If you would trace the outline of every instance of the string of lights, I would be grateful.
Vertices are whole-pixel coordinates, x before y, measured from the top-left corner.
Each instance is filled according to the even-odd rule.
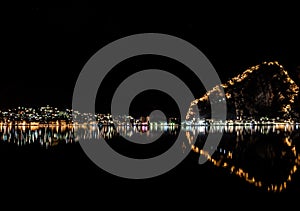
[[[247,79],[249,76],[255,72],[259,71],[263,68],[260,68],[265,65],[278,67],[281,75],[285,77],[283,82],[288,84],[288,88],[289,96],[283,96],[285,97],[289,97],[289,103],[287,104],[283,104],[281,109],[284,113],[288,113],[291,109],[292,108],[291,104],[293,104],[295,100],[295,98],[298,94],[299,90],[299,88],[295,82],[290,77],[287,70],[277,61],[273,61],[267,62],[266,61],[261,64],[256,65],[251,67],[247,69],[242,73],[232,78],[225,83],[217,85],[210,90],[205,93],[202,97],[194,100],[190,103],[190,106],[186,116],[186,120],[190,119],[191,117],[195,116],[196,113],[193,108],[200,102],[207,101],[209,100],[209,96],[212,94],[219,94],[219,96],[223,97],[222,94],[221,89],[223,88],[225,92],[225,95],[226,99],[230,99],[232,97],[231,93],[230,93],[226,91],[229,87],[233,87],[234,86],[238,83],[240,83]]]
[[[228,150],[223,150],[224,155],[220,156],[220,160],[215,158],[205,150],[201,149],[193,144],[191,146],[191,150],[196,153],[204,157],[211,163],[215,166],[224,168],[228,169],[233,174],[239,177],[244,179],[246,182],[270,192],[280,192],[284,191],[287,187],[288,183],[292,182],[292,177],[296,172],[300,163],[300,154],[297,154],[296,147],[292,143],[292,142],[289,136],[284,139],[284,144],[289,147],[294,157],[293,164],[288,174],[283,181],[278,181],[278,183],[268,183],[264,181],[258,179],[254,176],[251,176],[250,172],[248,172],[241,167],[237,167],[224,160],[229,160],[233,159],[233,152]],[[187,136],[189,143],[194,143],[189,138],[191,136]]]

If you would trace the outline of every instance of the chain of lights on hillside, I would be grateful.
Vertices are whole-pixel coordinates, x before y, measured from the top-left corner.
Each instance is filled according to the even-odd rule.
[[[294,99],[298,94],[299,88],[296,84],[290,77],[288,73],[284,68],[278,61],[273,61],[275,62],[264,62],[261,64],[253,66],[247,69],[241,74],[240,74],[235,77],[234,77],[225,83],[220,85],[217,85],[210,90],[205,93],[201,98],[196,99],[191,102],[189,109],[186,116],[186,120],[190,119],[191,117],[195,115],[195,112],[193,111],[193,107],[199,103],[201,101],[207,101],[209,100],[209,96],[214,93],[214,94],[219,93],[217,94],[221,95],[221,87],[225,89],[229,87],[241,82],[254,72],[260,70],[261,65],[276,66],[280,68],[281,75],[282,73],[286,78],[286,82],[289,83],[289,88],[292,92],[294,94],[291,94],[289,101],[290,103],[294,103]],[[291,108],[291,104],[284,104],[282,108],[283,112],[287,113],[289,112]],[[227,99],[231,98],[231,94],[229,93],[225,93],[225,95],[226,99]],[[219,96],[222,97],[224,96]]]
[[[294,163],[288,174],[285,178],[287,178],[283,181],[279,182],[276,184],[269,184],[257,179],[253,176],[250,176],[249,172],[246,171],[239,167],[233,166],[235,165],[231,165],[227,162],[223,160],[226,159],[232,159],[233,157],[233,152],[232,152],[228,150],[223,150],[224,154],[219,160],[217,160],[211,156],[208,152],[192,144],[193,142],[194,141],[188,138],[193,138],[187,134],[187,137],[192,151],[204,157],[215,166],[220,167],[227,168],[233,174],[239,177],[244,179],[247,182],[257,187],[265,189],[266,191],[273,192],[281,192],[287,188],[287,183],[291,182],[293,174],[295,174],[295,173],[300,165],[300,154],[297,154],[296,149],[296,147],[292,145],[292,142],[288,136],[284,140],[284,144],[286,144],[290,148],[295,159],[294,158]],[[182,146],[183,150],[187,149],[185,145]]]

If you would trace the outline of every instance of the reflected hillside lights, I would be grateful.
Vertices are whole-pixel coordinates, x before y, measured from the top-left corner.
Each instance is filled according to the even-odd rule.
[[[192,152],[205,157],[209,163],[216,167],[226,169],[233,175],[241,178],[246,182],[263,191],[278,192],[285,191],[293,181],[294,175],[298,170],[300,163],[299,143],[300,139],[296,137],[299,132],[298,125],[294,125],[286,124],[287,125],[235,126],[181,126],[181,130],[185,132],[185,139],[181,140],[181,153],[186,153],[189,147]],[[43,149],[55,148],[60,145],[78,144],[78,140],[84,140],[89,141],[91,137],[96,138],[102,137],[105,141],[113,141],[116,136],[129,137],[138,135],[150,138],[158,134],[167,134],[170,138],[178,136],[180,126],[176,125],[171,126],[152,124],[148,127],[131,126],[120,126],[116,127],[112,126],[83,125],[69,126],[47,125],[34,126],[26,125],[8,125],[0,124],[0,140],[1,144],[15,145],[19,147],[38,145]],[[220,133],[224,132],[224,136],[216,150],[213,154],[203,150],[203,142],[209,130],[212,133]],[[253,170],[247,165],[255,160],[257,156],[262,160],[259,162],[265,162],[270,170],[274,175],[270,178],[259,171],[252,172]],[[266,137],[276,135],[277,139],[273,139],[269,142],[265,142]],[[243,158],[244,154],[248,151],[252,154],[249,158]],[[276,163],[278,159],[287,163],[278,165]],[[254,166],[254,170],[260,167]],[[226,138],[227,134],[231,137]],[[274,173],[273,168],[277,171]]]
[[[194,144],[190,144],[189,147],[191,147],[192,151],[200,155],[205,156],[207,160],[215,166],[225,168],[232,174],[244,179],[246,182],[266,191],[273,192],[281,192],[285,190],[299,167],[300,163],[300,153],[297,152],[296,147],[296,141],[300,140],[293,140],[292,134],[297,127],[289,125],[279,127],[275,126],[266,126],[244,127],[238,126],[218,127],[215,132],[219,132],[224,129],[225,133],[235,134],[236,138],[233,147],[228,144],[224,144],[218,147],[217,151],[213,155]],[[247,150],[247,147],[251,148],[251,145],[254,145],[264,139],[264,136],[272,133],[277,135],[282,134],[278,140],[273,140],[274,143],[278,141],[281,143],[281,147],[278,152],[271,151],[271,158],[265,158],[266,159],[276,160],[278,155],[279,160],[287,160],[288,165],[286,166],[289,170],[281,169],[280,175],[283,171],[285,173],[274,181],[270,181],[262,175],[256,175],[241,166],[241,162],[237,158]],[[186,136],[190,143],[196,138],[191,131],[187,131]],[[264,156],[268,157],[268,149],[266,147]],[[258,140],[254,138],[258,134],[261,136]],[[244,148],[243,153],[240,152],[239,148]],[[183,150],[188,146],[183,145]]]

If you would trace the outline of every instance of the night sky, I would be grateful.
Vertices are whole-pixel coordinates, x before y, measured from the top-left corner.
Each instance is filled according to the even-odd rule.
[[[31,106],[41,106],[47,104],[61,108],[71,107],[73,88],[81,70],[90,57],[102,47],[115,40],[132,34],[150,32],[170,34],[184,39],[199,48],[209,59],[219,74],[222,82],[251,66],[267,60],[278,60],[294,76],[299,68],[300,63],[299,42],[299,19],[297,12],[291,10],[292,7],[285,9],[280,5],[276,8],[253,7],[257,9],[241,10],[232,9],[219,12],[213,8],[198,7],[191,10],[152,10],[140,9],[119,11],[112,8],[96,7],[86,4],[71,4],[63,8],[52,8],[30,7],[22,9],[7,9],[4,14],[4,23],[2,32],[4,35],[2,51],[3,65],[1,72],[0,108],[16,107],[20,105]],[[136,61],[132,60],[123,66],[128,72],[148,68],[173,69],[181,65],[161,58],[136,58]],[[195,96],[199,98],[203,91],[198,81],[191,80],[188,75],[181,78],[187,81],[195,92]],[[106,95],[113,93],[115,83],[123,79],[117,73],[116,76],[111,75],[112,83],[111,87],[106,87]],[[161,99],[166,97],[160,94]]]
[[[209,59],[224,82],[249,67],[265,61],[276,60],[286,68],[299,85],[300,79],[296,77],[300,71],[300,56],[299,7],[292,5],[286,6],[274,3],[270,6],[250,5],[244,2],[230,6],[228,0],[221,5],[215,3],[210,7],[203,6],[200,1],[188,8],[181,5],[175,10],[173,6],[163,8],[153,2],[141,1],[131,9],[102,6],[96,7],[87,3],[65,5],[59,8],[43,8],[35,5],[24,8],[2,8],[1,40],[2,64],[0,79],[0,110],[20,106],[38,106],[51,105],[62,109],[71,108],[73,89],[80,71],[91,56],[104,46],[117,39],[137,33],[165,33],[184,39],[199,48]],[[198,163],[198,154],[192,152],[187,162],[164,175],[148,180],[129,180],[112,176],[101,170],[88,159],[80,147],[74,144],[59,144],[52,148],[45,148],[37,144],[26,144],[21,147],[3,140],[0,154],[2,169],[1,202],[10,202],[9,206],[21,205],[23,209],[27,205],[40,207],[62,204],[78,206],[83,201],[85,207],[95,201],[98,207],[105,206],[107,201],[109,206],[118,205],[141,208],[139,202],[144,206],[154,205],[156,210],[160,204],[173,205],[196,206],[201,208],[207,205],[213,207],[242,209],[250,206],[271,208],[281,201],[285,208],[299,204],[289,196],[287,202],[279,198],[277,193],[271,195],[272,201],[262,197],[260,190],[252,192],[252,184],[244,184],[244,180],[229,172],[227,168],[215,168],[211,165],[199,165],[199,170],[194,168]],[[164,58],[152,56],[143,56],[123,62],[115,67],[104,81],[104,92],[97,97],[96,109],[106,112],[109,107],[109,101],[114,90],[123,78],[141,69],[158,68],[173,71],[190,87],[196,97],[200,97],[205,91],[199,81],[192,79],[190,72],[180,63]],[[261,168],[267,163],[273,165],[273,157],[264,159],[260,156],[261,152],[273,152],[269,139],[273,140],[274,136],[261,136],[264,140],[258,139],[259,133],[255,133],[254,145],[245,142],[237,152],[247,152],[238,165],[246,164],[246,170],[251,169],[251,165],[256,164]],[[156,92],[148,92],[138,95],[134,102],[137,109],[141,104],[147,105],[140,112],[158,107],[172,114],[177,111],[173,101],[164,94]],[[296,185],[290,190],[298,192],[299,178],[289,185]],[[280,163],[280,168],[285,166],[283,162],[277,160],[279,153],[274,157],[275,163]],[[229,144],[233,143],[228,133],[225,137]],[[17,128],[14,133],[26,138],[30,137],[17,132]],[[110,143],[117,144],[121,143],[119,138]],[[274,148],[281,145],[275,142]]]

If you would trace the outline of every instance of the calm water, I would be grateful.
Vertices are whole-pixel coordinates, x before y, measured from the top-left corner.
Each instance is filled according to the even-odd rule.
[[[98,186],[109,183],[112,187],[135,188],[142,186],[150,188],[163,186],[165,191],[169,188],[180,187],[196,188],[205,192],[211,191],[221,193],[228,191],[251,193],[279,194],[286,193],[300,193],[300,175],[298,170],[300,163],[300,132],[297,125],[255,126],[213,126],[209,128],[204,126],[179,128],[175,126],[157,126],[133,128],[128,126],[98,128],[97,126],[59,126],[55,125],[33,126],[22,125],[18,126],[1,124],[0,129],[0,145],[2,174],[1,179],[8,182],[11,187],[17,188],[37,184],[51,188],[55,187],[60,184],[70,187],[78,186],[82,188],[92,184]],[[103,137],[112,148],[124,155],[136,158],[146,158],[156,156],[166,151],[175,142],[180,130],[184,132],[185,140],[176,140],[181,142],[182,153],[186,153],[188,148],[192,149],[185,160],[172,170],[160,176],[146,180],[129,180],[114,176],[100,169],[89,160],[79,145],[78,140]],[[214,154],[210,154],[202,149],[206,139],[208,129],[213,133],[219,133],[224,132],[223,137]],[[146,141],[159,136],[158,140],[149,144],[134,144],[125,139],[138,137]],[[204,165],[197,164],[200,155],[208,159]]]

